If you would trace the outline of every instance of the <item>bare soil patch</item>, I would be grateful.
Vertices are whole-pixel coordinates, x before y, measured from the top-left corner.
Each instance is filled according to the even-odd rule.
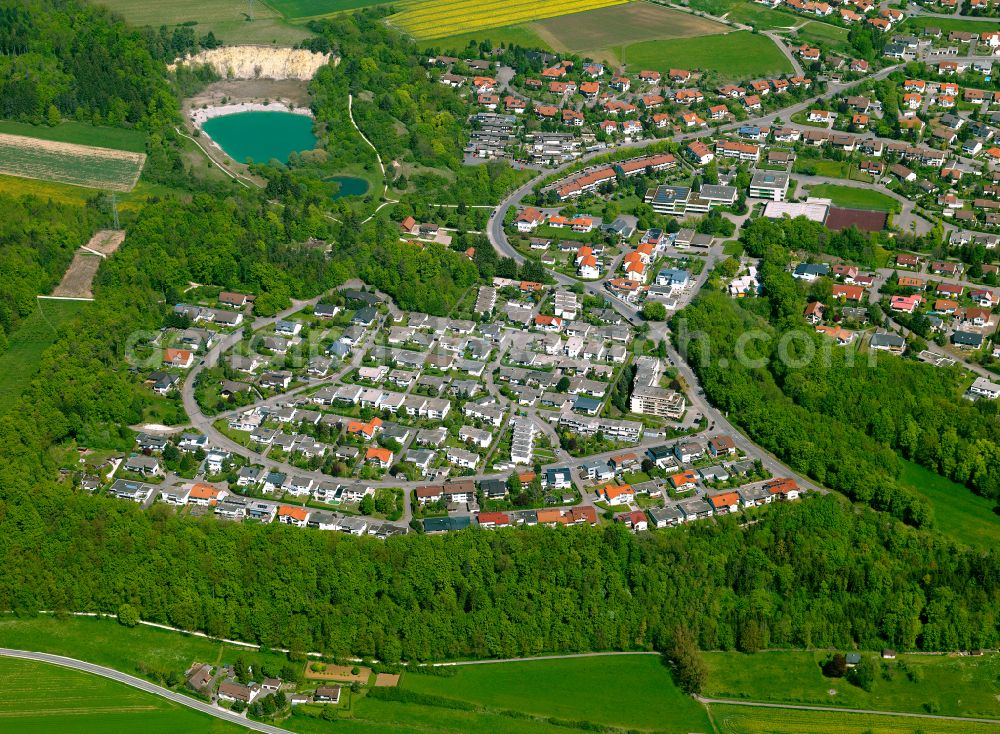
[[[400,679],[399,674],[378,673],[374,685],[377,687],[397,687]]]
[[[261,103],[268,101],[285,100],[297,106],[308,106],[310,102],[308,91],[308,81],[289,79],[279,80],[260,79],[256,80],[224,80],[212,83],[196,95],[185,100],[183,104],[186,120],[191,110],[206,106],[217,106],[223,103],[224,97],[228,103],[250,102]]]
[[[117,250],[125,238],[125,232],[114,230],[101,230],[94,234],[89,242],[77,250],[71,263],[60,283],[53,291],[52,296],[68,298],[93,298],[92,286],[93,280],[103,259],[100,255],[109,256]]]
[[[359,673],[356,675],[352,674],[353,666],[342,666],[327,664],[323,671],[315,671],[311,669],[312,663],[307,663],[305,667],[305,678],[313,680],[328,680],[352,682],[358,682],[362,684],[367,684],[372,671],[367,667],[359,667]]]

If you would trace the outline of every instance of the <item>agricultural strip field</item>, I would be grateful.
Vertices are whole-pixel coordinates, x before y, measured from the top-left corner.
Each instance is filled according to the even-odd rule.
[[[431,39],[524,23],[541,19],[561,16],[613,5],[623,4],[630,0],[555,0],[549,3],[540,3],[535,0],[513,0],[499,4],[483,2],[483,0],[426,0],[408,7],[401,12],[390,17],[389,23],[417,39]]]
[[[308,31],[289,24],[278,11],[261,1],[253,2],[253,21],[248,21],[248,0],[171,0],[167,2],[151,2],[147,0],[101,0],[101,4],[121,15],[132,25],[158,28],[164,24],[169,27],[192,22],[196,23],[193,28],[196,35],[201,36],[211,31],[224,43],[228,45],[247,43],[290,45],[309,37]]]
[[[788,709],[760,708],[735,705],[712,704],[711,708],[714,721],[722,734],[853,734],[980,734],[994,734],[997,729],[996,725],[970,722],[839,712],[805,711]]]
[[[723,33],[728,27],[717,22],[672,9],[644,2],[636,2],[623,6],[613,6],[540,21],[529,26],[537,33],[549,41],[555,50],[599,57],[602,52],[620,55],[620,48],[641,41],[689,37]]]
[[[147,137],[142,131],[92,125],[73,121],[63,122],[55,126],[33,125],[6,120],[0,120],[0,133],[25,136],[45,140],[114,149],[139,153],[145,153]]]
[[[789,73],[793,71],[791,64],[779,48],[767,36],[755,35],[747,31],[741,31],[728,34],[705,36],[664,41],[649,41],[636,43],[625,48],[623,61],[633,70],[650,69],[666,73],[671,67],[712,72],[722,79],[736,80]]]
[[[109,732],[141,731],[145,734],[170,734],[183,731],[209,732],[213,734],[238,734],[243,728],[188,709],[180,705],[101,677],[57,666],[23,660],[0,658],[0,729],[21,734],[50,734],[56,732],[71,734],[105,734]]]
[[[402,689],[469,702],[496,709],[514,710],[533,715],[662,732],[707,732],[712,730],[703,707],[675,687],[669,671],[657,655],[639,656],[599,656],[580,658],[459,666],[454,677],[445,677],[405,673],[401,682]],[[613,686],[613,694],[608,694],[609,683],[616,681],[624,684]]]
[[[875,190],[830,184],[821,184],[811,187],[809,192],[811,196],[831,199],[834,205],[839,207],[890,212],[895,212],[899,210],[899,205],[896,200]]]
[[[9,410],[37,372],[43,352],[55,342],[60,328],[85,311],[89,304],[84,301],[59,301],[42,299],[37,302],[35,312],[25,318],[10,336],[8,350],[0,355],[0,416]]]
[[[995,549],[1000,541],[1000,517],[994,511],[994,502],[973,493],[967,488],[929,471],[913,462],[901,461],[902,470],[900,478],[901,483],[910,487],[928,499],[933,506],[936,528],[959,542]]]
[[[41,139],[0,133],[0,173],[25,178],[64,183],[93,188],[127,192],[135,187],[145,161],[145,154]]]
[[[750,655],[734,652],[711,652],[703,655],[708,674],[704,694],[707,698],[730,699],[917,713],[926,713],[925,705],[942,715],[976,718],[1000,718],[1000,704],[996,697],[1000,692],[1000,654],[988,654],[981,657],[936,655],[901,655],[894,661],[879,661],[886,675],[879,675],[870,693],[842,679],[833,679],[822,676],[821,666],[832,653],[821,651],[767,651]]]

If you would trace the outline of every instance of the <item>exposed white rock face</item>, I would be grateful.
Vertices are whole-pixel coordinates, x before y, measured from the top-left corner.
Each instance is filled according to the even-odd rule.
[[[331,60],[332,54],[315,53],[304,49],[280,48],[265,46],[243,45],[245,46],[230,46],[202,51],[177,62],[184,64],[210,64],[221,77],[228,79],[285,79],[308,80],[314,76],[317,70]],[[169,68],[176,68],[176,63]]]

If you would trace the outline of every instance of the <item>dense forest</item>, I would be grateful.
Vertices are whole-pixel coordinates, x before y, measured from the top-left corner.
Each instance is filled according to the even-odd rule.
[[[0,526],[4,539],[0,555],[9,571],[0,579],[0,604],[26,614],[41,608],[114,611],[129,602],[147,619],[292,649],[414,660],[659,647],[678,623],[691,628],[701,647],[752,651],[767,647],[897,647],[901,649],[962,649],[997,646],[997,558],[963,549],[870,512],[858,512],[833,496],[769,508],[757,523],[743,528],[735,517],[663,533],[631,534],[622,527],[469,531],[438,536],[410,535],[385,541],[282,527],[183,520],[163,506],[145,514],[132,505],[39,488],[31,496],[8,500]]]
[[[330,91],[345,87],[355,96],[354,116],[359,126],[386,160],[411,160],[425,166],[459,168],[467,135],[464,122],[469,107],[452,89],[429,78],[417,46],[386,26],[383,19],[389,10],[378,8],[348,16],[343,15],[312,22],[308,28],[320,37],[306,42],[306,46],[322,52],[334,47],[343,60],[335,67],[327,67],[312,81],[311,88],[315,95],[339,101],[333,106],[317,102],[317,119],[330,123],[331,134],[340,137],[354,136],[342,106],[342,94],[331,95]],[[344,140],[345,145],[357,147],[357,143]]]
[[[37,294],[48,294],[61,278],[77,248],[87,240],[95,224],[101,217],[95,206],[77,207],[34,198],[27,198],[19,202],[8,198],[0,198],[0,271],[2,278],[0,285],[0,353],[6,350],[8,336],[18,325],[21,319],[34,310]]]

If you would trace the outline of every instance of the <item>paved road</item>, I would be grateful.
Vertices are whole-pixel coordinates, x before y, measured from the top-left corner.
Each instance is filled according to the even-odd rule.
[[[910,717],[928,719],[954,721],[973,723],[1000,724],[1000,719],[975,718],[918,713],[848,708],[829,706],[817,706],[790,704],[758,702],[739,700],[705,698],[697,695],[696,699],[703,704],[719,704],[778,709],[786,709],[812,711],[861,714],[900,717]]]
[[[232,712],[172,691],[142,679],[102,666],[71,658],[52,654],[4,648],[0,648],[0,656],[4,657],[36,661],[60,666],[100,676],[166,699],[186,707],[250,730],[267,734],[292,734],[289,730],[270,725],[249,720]]]
[[[946,351],[931,340],[926,340],[927,344],[927,351],[955,361],[976,375],[983,377],[992,381],[996,381],[997,375],[981,365],[970,361],[956,352]],[[878,276],[869,292],[869,303],[875,303],[881,301],[881,288],[895,270],[890,268],[884,268],[876,271]],[[924,277],[935,281],[962,285],[968,288],[983,288],[984,286],[975,284],[956,278],[950,278],[945,276],[924,274]],[[913,336],[912,332],[895,319],[892,312],[888,309],[883,309],[885,316],[898,332],[904,336]],[[906,271],[901,269],[897,271],[905,275]]]

